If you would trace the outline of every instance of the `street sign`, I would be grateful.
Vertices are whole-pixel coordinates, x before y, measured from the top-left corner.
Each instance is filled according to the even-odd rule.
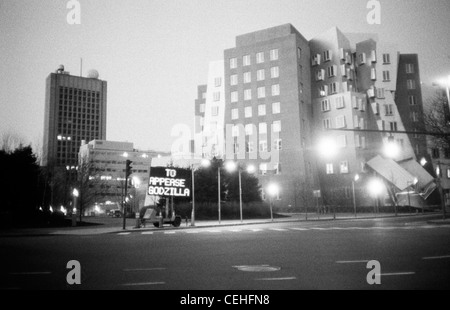
[[[151,167],[149,180],[148,187],[148,195],[155,196],[178,197],[191,197],[191,171],[187,169],[174,168],[166,167]]]

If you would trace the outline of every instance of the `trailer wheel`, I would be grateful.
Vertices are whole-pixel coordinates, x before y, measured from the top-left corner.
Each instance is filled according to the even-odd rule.
[[[159,222],[155,222],[153,223],[154,227],[157,227],[158,229],[159,225]]]
[[[174,221],[172,225],[175,227],[179,227],[181,224],[182,219],[181,218],[180,216],[176,216]]]

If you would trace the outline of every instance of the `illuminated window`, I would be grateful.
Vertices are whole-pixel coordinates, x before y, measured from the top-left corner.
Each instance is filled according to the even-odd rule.
[[[244,115],[245,113],[245,118],[251,118],[252,116],[252,107],[245,107],[245,111]]]
[[[230,61],[230,69],[234,69],[237,68],[237,58],[231,58]]]
[[[252,98],[252,94],[251,89],[247,89],[245,90],[244,91],[244,100],[251,100]]]
[[[266,114],[266,105],[264,104],[262,104],[258,106],[258,115],[261,116],[265,116]]]
[[[280,88],[279,84],[274,84],[276,85],[272,85],[272,96],[279,96],[280,94]]]
[[[259,70],[257,72],[257,81],[260,81],[265,80],[265,70],[263,69]]]
[[[260,52],[256,54],[256,61],[259,65],[259,63],[263,63],[264,61],[264,52]]]
[[[277,121],[273,122],[273,131],[274,133],[281,132],[281,121]]]
[[[238,119],[239,117],[239,112],[237,108],[236,109],[232,109],[231,112],[231,119],[234,120]]]
[[[243,66],[250,66],[251,64],[251,59],[250,55],[246,55],[244,56],[243,57]]]
[[[329,175],[334,174],[334,165],[331,163],[327,163],[326,166],[326,174]]]
[[[245,72],[244,75],[244,83],[250,83],[251,81],[251,72]]]
[[[270,59],[271,61],[278,60],[279,58],[279,53],[278,49],[274,49],[270,51]]]
[[[259,87],[258,86],[257,91],[258,98],[265,98],[265,87]]]
[[[348,161],[342,161],[340,164],[340,172],[341,174],[345,174],[349,173]]]
[[[279,76],[279,68],[277,65],[276,67],[272,67],[271,70],[271,78],[278,78]]]
[[[235,73],[234,75],[231,75],[230,78],[230,85],[233,86],[237,85],[238,83],[238,77]]]
[[[272,103],[272,113],[275,114],[279,114],[281,112],[280,107],[280,102],[274,102],[276,103]]]
[[[233,103],[238,102],[238,93],[237,91],[233,91],[232,93],[231,91],[231,102]]]

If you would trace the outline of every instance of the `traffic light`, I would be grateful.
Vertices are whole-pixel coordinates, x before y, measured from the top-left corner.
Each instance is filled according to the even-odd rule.
[[[132,173],[132,169],[133,167],[131,166],[132,162],[133,161],[127,160],[126,161],[126,180]]]

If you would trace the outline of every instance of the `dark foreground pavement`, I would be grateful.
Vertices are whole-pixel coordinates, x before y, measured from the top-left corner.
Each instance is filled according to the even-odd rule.
[[[201,227],[186,229],[142,230],[90,235],[56,235],[0,238],[1,263],[0,268],[0,289],[85,289],[218,290],[270,290],[337,289],[450,289],[450,224],[435,225],[428,222],[438,218],[428,216],[341,221],[305,222],[282,222],[233,226]],[[67,262],[77,260],[81,266],[81,285],[69,285],[66,279],[69,272]],[[367,267],[368,261],[379,261],[381,268],[381,285],[368,285],[367,274],[373,270]]]

